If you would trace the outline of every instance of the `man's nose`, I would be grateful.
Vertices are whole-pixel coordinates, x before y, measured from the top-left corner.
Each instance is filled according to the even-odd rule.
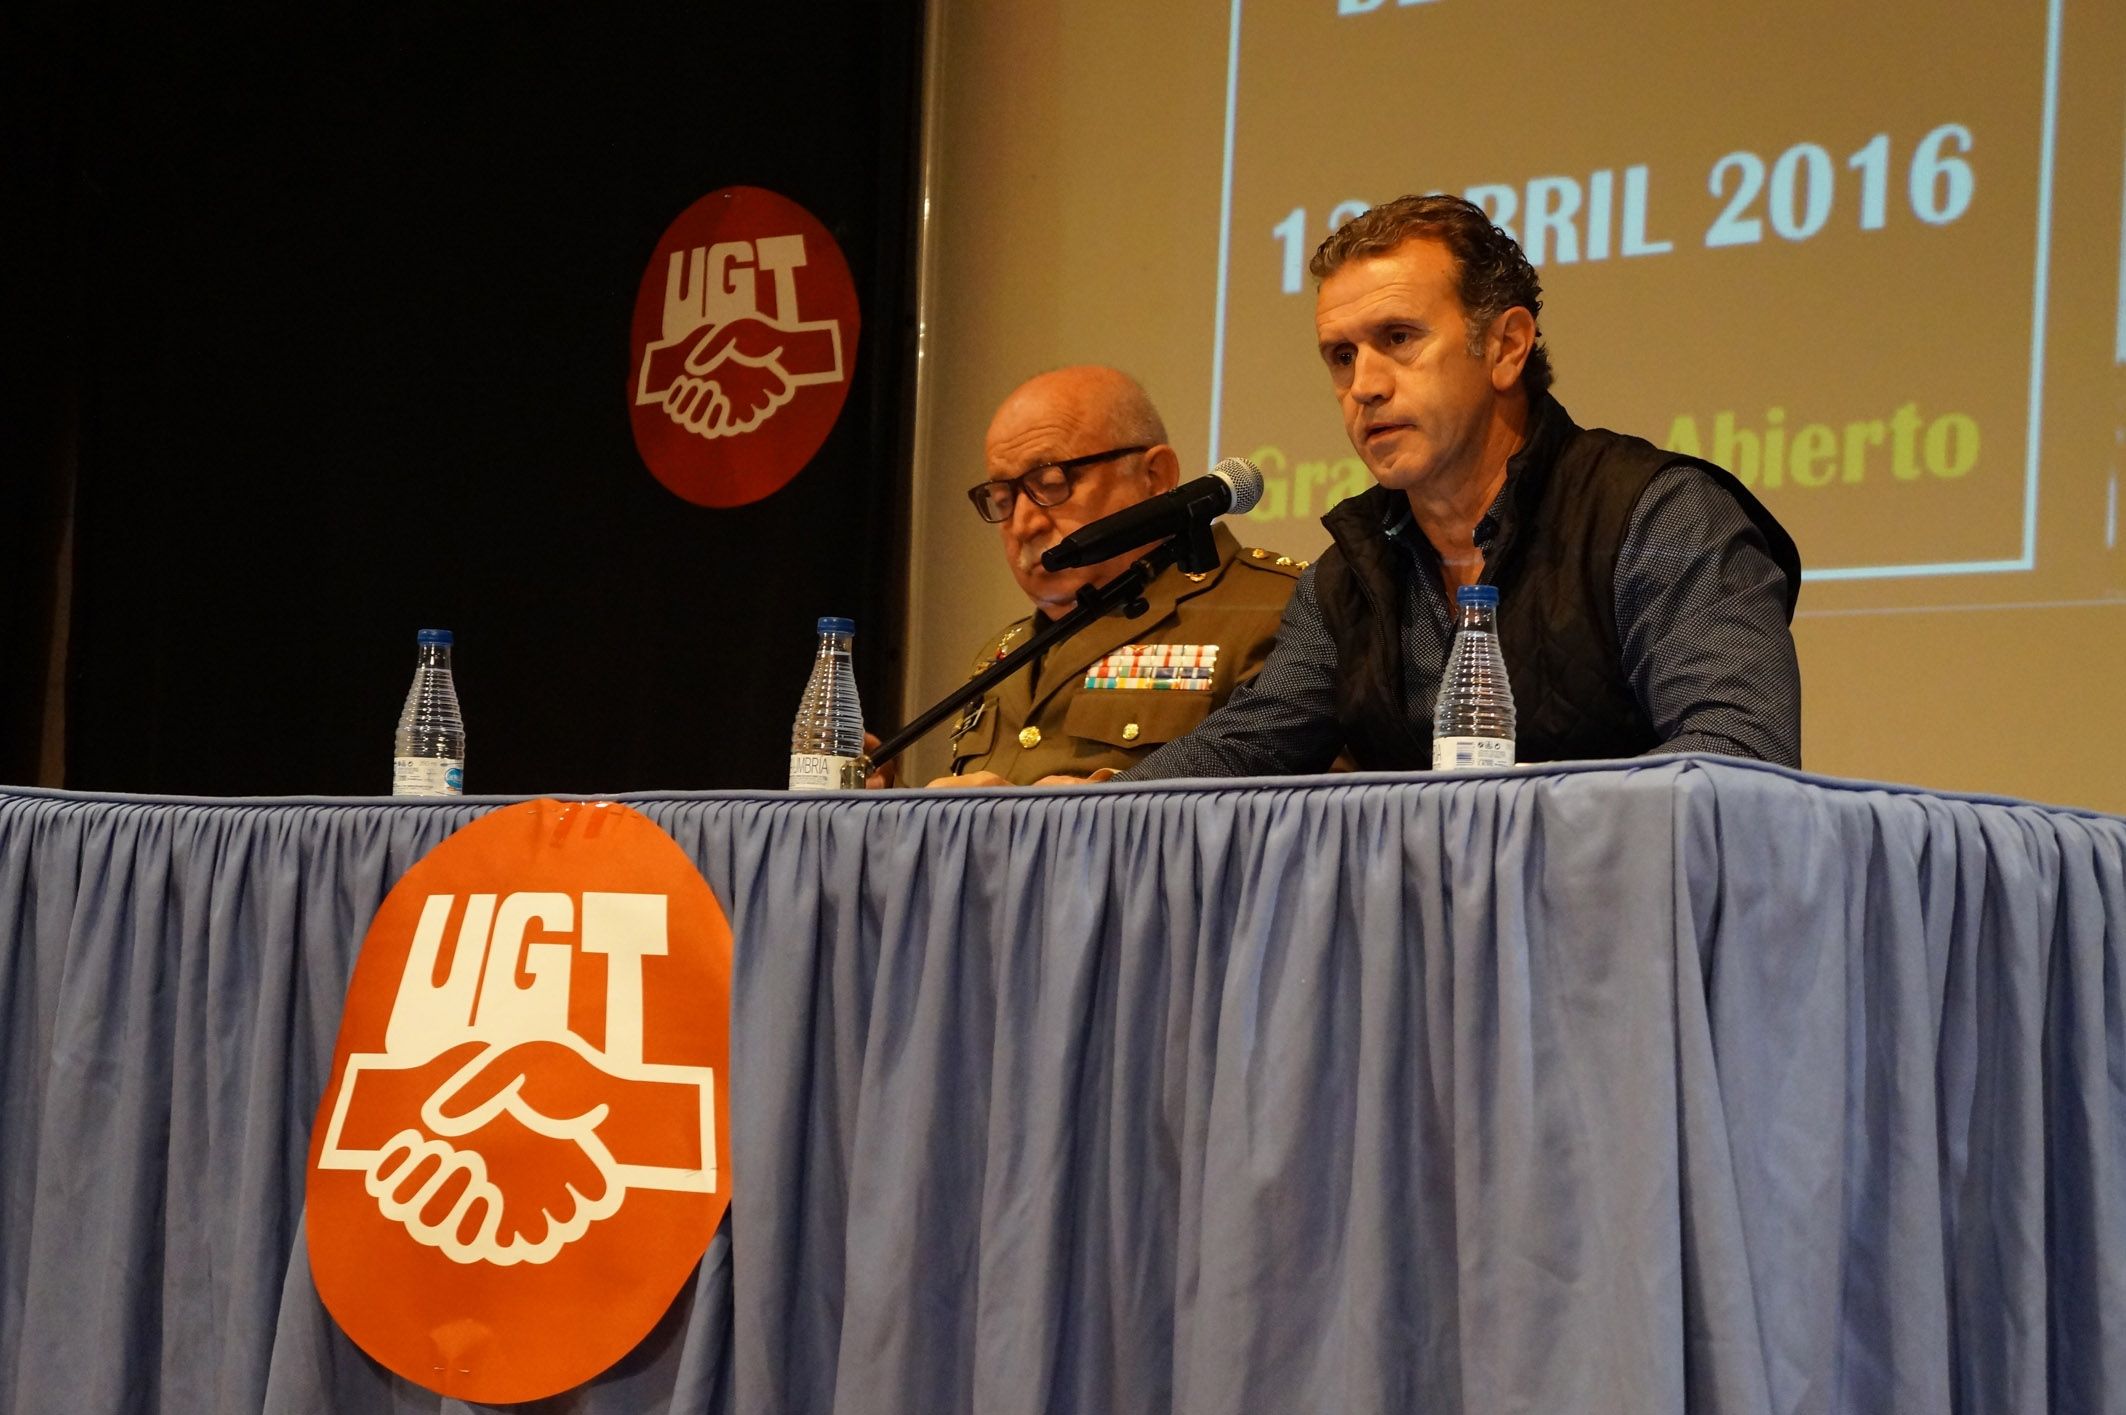
[[[1022,541],[1031,539],[1045,531],[1053,524],[1050,509],[1039,506],[1032,497],[1022,492],[1015,498],[1009,524],[1014,537]]]
[[[1351,372],[1350,391],[1354,401],[1369,405],[1383,401],[1394,389],[1387,358],[1361,346],[1354,354]]]

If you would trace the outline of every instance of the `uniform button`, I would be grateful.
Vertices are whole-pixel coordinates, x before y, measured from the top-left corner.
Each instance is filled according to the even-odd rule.
[[[1030,749],[1038,745],[1041,740],[1042,735],[1038,727],[1030,725],[1021,730],[1017,737],[1022,748]]]
[[[1127,742],[1136,740],[1140,734],[1139,724],[1130,721],[1123,729],[1122,734],[1123,740]]]

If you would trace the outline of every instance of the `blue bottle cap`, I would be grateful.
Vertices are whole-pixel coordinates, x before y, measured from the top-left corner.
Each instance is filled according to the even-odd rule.
[[[1457,606],[1480,605],[1495,607],[1499,601],[1497,586],[1480,584],[1460,587],[1457,591]]]
[[[817,632],[824,633],[853,634],[855,626],[852,618],[828,616],[817,619]]]
[[[420,629],[417,638],[419,644],[449,646],[453,645],[453,636],[451,631],[446,629]]]

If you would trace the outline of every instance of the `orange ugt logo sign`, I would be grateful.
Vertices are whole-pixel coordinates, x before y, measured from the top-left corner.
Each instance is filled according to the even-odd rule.
[[[360,953],[312,1143],[307,1231],[319,1294],[351,1338],[390,1369],[446,1395],[486,1402],[517,1402],[565,1390],[598,1373],[642,1339],[698,1260],[727,1203],[729,928],[698,870],[653,822],[622,805],[538,801],[500,809],[460,829],[409,871],[381,906]]]

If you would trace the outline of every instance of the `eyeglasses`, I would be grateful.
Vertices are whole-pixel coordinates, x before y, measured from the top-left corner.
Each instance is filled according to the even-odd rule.
[[[1036,506],[1047,508],[1059,506],[1070,498],[1081,470],[1092,465],[1149,450],[1149,444],[1122,447],[1034,467],[1016,477],[990,479],[968,490],[968,497],[984,521],[994,524],[1004,522],[1011,514],[1018,495],[1024,493]]]

